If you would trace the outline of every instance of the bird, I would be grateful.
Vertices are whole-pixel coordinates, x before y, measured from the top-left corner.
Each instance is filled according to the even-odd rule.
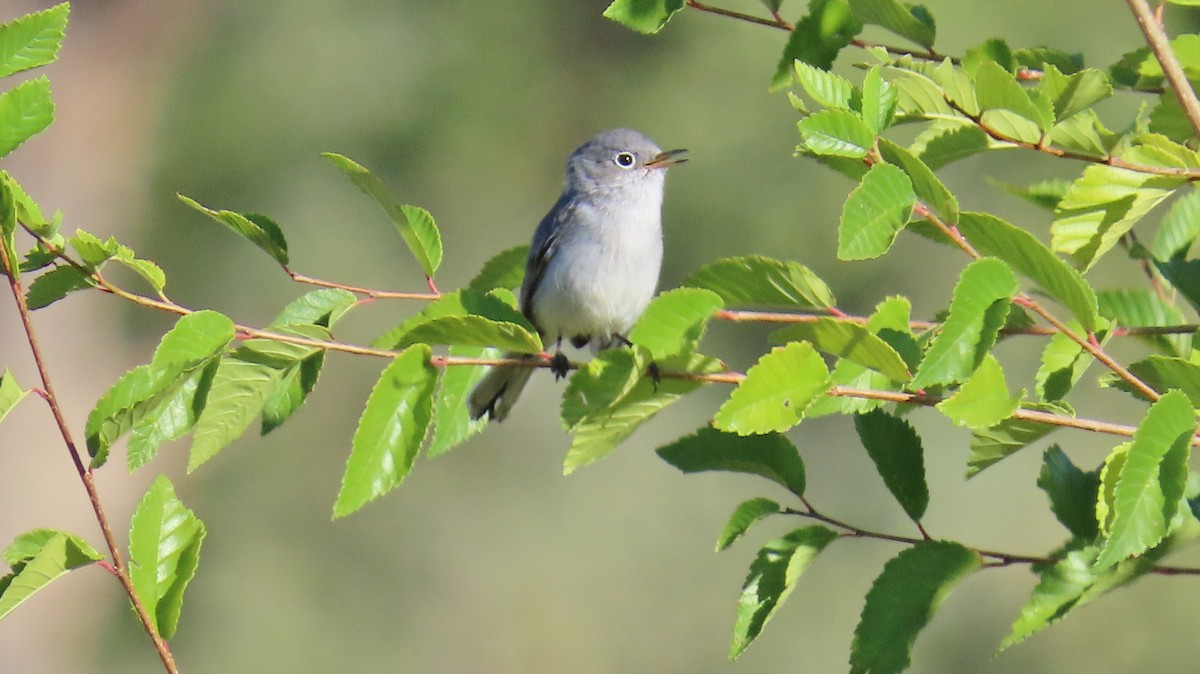
[[[597,134],[574,150],[567,159],[562,194],[534,231],[518,300],[521,312],[537,329],[544,344],[556,346],[550,367],[558,380],[569,372],[569,362],[561,350],[564,339],[578,349],[589,345],[594,353],[613,346],[630,345],[627,336],[657,290],[663,254],[662,213],[666,168],[686,161],[684,149],[664,151],[648,137],[632,129],[612,129]],[[505,420],[535,369],[530,366],[494,366],[475,387],[467,400],[471,419]],[[505,358],[538,359],[538,354],[508,353]]]

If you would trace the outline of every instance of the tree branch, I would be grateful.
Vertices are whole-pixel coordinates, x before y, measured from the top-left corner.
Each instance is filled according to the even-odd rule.
[[[1186,115],[1195,134],[1200,136],[1200,103],[1178,60],[1171,49],[1170,42],[1161,24],[1145,0],[1126,0],[1148,44],[1162,68],[1164,75]]]

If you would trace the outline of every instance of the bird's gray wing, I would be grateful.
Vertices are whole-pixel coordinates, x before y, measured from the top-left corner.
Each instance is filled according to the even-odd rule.
[[[564,194],[540,223],[533,236],[529,255],[527,259],[525,275],[520,294],[520,307],[524,315],[535,324],[533,308],[533,298],[558,247],[563,223],[571,218],[574,205],[568,195]]]

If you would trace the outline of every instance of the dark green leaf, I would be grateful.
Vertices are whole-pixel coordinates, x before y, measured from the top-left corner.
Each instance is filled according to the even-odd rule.
[[[729,657],[733,659],[739,656],[758,635],[777,609],[789,596],[800,576],[818,554],[838,536],[834,531],[818,524],[796,530],[785,536],[771,541],[764,545],[752,563],[739,598],[733,640]]]
[[[1017,185],[1000,181],[989,177],[985,177],[988,183],[1008,193],[1021,198],[1033,204],[1049,210],[1053,210],[1066,193],[1070,185],[1067,181],[1054,179],[1033,183],[1027,186]]]
[[[685,0],[614,0],[605,10],[603,14],[606,18],[613,20],[635,31],[646,34],[653,34],[661,30],[674,14],[682,8]]]
[[[1099,532],[1095,509],[1100,480],[1099,469],[1085,473],[1076,467],[1057,445],[1051,445],[1044,453],[1042,467],[1036,484],[1048,495],[1051,509],[1059,521],[1077,539],[1092,541]]]
[[[772,83],[772,88],[779,88],[787,85],[790,80],[794,62],[800,61],[824,70],[830,69],[839,52],[862,30],[862,25],[852,13],[846,0],[809,0],[809,12],[797,22],[789,37]]]
[[[775,501],[765,498],[753,498],[741,503],[732,514],[720,533],[716,545],[716,550],[720,551],[729,547],[738,539],[756,522],[770,515],[781,512],[781,506]]]
[[[177,197],[185,204],[217,221],[253,243],[284,267],[288,264],[288,256],[287,243],[281,231],[275,223],[261,216],[250,216],[227,210],[216,210],[210,209],[181,194]]]
[[[862,443],[875,465],[886,486],[913,521],[921,521],[928,504],[929,496],[923,461],[923,447],[920,437],[906,420],[878,409],[862,414],[855,415],[855,428]]]
[[[1200,260],[1173,260],[1165,262],[1156,262],[1155,265],[1157,269],[1167,280],[1196,310],[1200,310]]]
[[[15,73],[45,65],[55,61],[65,35],[69,12],[69,3],[64,2],[46,10],[29,14],[0,25],[0,78],[7,77]]]
[[[919,5],[906,5],[896,0],[850,0],[850,5],[856,15],[863,23],[881,26],[887,30],[927,48],[932,47],[935,37],[935,28],[932,17]]]
[[[783,261],[757,256],[747,256],[721,259],[706,265],[689,276],[682,285],[712,290],[722,298],[727,306],[773,306],[811,308],[827,308],[835,306],[836,301],[830,288],[809,269],[796,262]]]
[[[1000,65],[1005,71],[1016,72],[1017,62],[1009,46],[1004,40],[997,38],[991,38],[978,46],[967,49],[962,59],[963,69],[968,73],[974,75],[983,61],[990,61]]]
[[[808,406],[831,387],[830,374],[821,356],[808,343],[795,342],[776,348],[760,358],[714,416],[713,424],[719,429],[744,435],[785,431],[801,421]]]
[[[972,433],[971,450],[968,461],[967,478],[973,477],[984,469],[994,464],[1052,432],[1057,426],[1021,419],[1008,418],[997,425],[986,429],[974,429]],[[1038,411],[1069,416],[1074,416],[1069,407],[1059,403],[1025,403],[1022,408]]]
[[[837,256],[843,260],[859,260],[877,257],[887,252],[898,234],[905,226],[912,214],[916,198],[911,180],[903,170],[891,164],[881,163],[873,165],[845,202],[840,220]]]
[[[945,541],[924,541],[915,544],[888,562],[868,593],[860,622],[856,629],[851,647],[850,665],[852,674],[892,674],[906,669],[910,663],[911,650],[919,633],[959,581],[981,567],[981,559],[976,553],[956,543]]]
[[[1161,393],[1174,389],[1184,394],[1195,406],[1200,406],[1200,363],[1179,358],[1151,355],[1145,359],[1130,364],[1128,369],[1135,376],[1155,390]],[[1128,383],[1121,379],[1114,379],[1108,384],[1142,397],[1141,393],[1132,388]]]
[[[65,297],[72,292],[86,288],[93,287],[90,277],[75,267],[67,266],[59,266],[40,275],[29,285],[26,295],[26,302],[29,309],[34,310],[43,308]]]
[[[175,633],[181,611],[184,591],[194,575],[198,566],[200,547],[207,532],[203,522],[177,498],[171,482],[164,476],[159,476],[147,491],[133,514],[131,522],[128,573],[139,598],[153,619],[158,632],[164,639],[170,639]]]
[[[6,156],[26,140],[47,128],[54,119],[54,106],[51,96],[49,80],[43,76],[22,83],[5,92],[0,93],[0,157]]]
[[[1200,235],[1200,190],[1191,189],[1175,202],[1162,220],[1151,248],[1153,256],[1158,260],[1163,261],[1182,258]]]
[[[1104,291],[1098,294],[1099,309],[1102,316],[1111,319],[1120,326],[1133,328],[1146,327],[1177,326],[1185,323],[1182,313],[1174,306],[1151,289],[1121,289]],[[1191,350],[1189,335],[1138,335],[1139,339],[1170,355],[1186,356]]]
[[[796,448],[785,436],[775,433],[751,436],[741,436],[705,426],[697,432],[656,450],[659,456],[684,473],[723,471],[757,475],[777,483],[798,496],[803,496],[805,489],[805,474],[804,465]]]
[[[1071,390],[1094,360],[1093,356],[1082,348],[1079,343],[1062,333],[1056,333],[1050,337],[1043,350],[1040,365],[1035,377],[1035,391],[1043,401],[1052,402],[1062,400]]]
[[[358,511],[367,503],[397,487],[410,472],[432,417],[432,402],[438,371],[429,364],[430,349],[423,345],[416,345],[405,350],[384,370],[369,397],[353,438],[351,453],[333,511],[335,519]]]
[[[361,191],[375,199],[385,212],[428,277],[432,277],[441,263],[443,252],[441,236],[430,214],[419,207],[398,204],[384,184],[364,167],[344,156],[334,153],[321,154],[347,176]]]

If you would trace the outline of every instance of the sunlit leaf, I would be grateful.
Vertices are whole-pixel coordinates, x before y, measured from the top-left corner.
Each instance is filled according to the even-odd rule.
[[[529,244],[523,244],[503,251],[495,255],[487,261],[473,279],[468,283],[467,288],[484,293],[495,288],[517,289],[521,286],[524,278],[526,261],[530,248]]]
[[[0,578],[0,619],[4,618],[16,608],[55,580],[71,570],[90,565],[103,558],[93,547],[78,537],[64,532],[42,529],[18,537],[3,554],[5,561],[12,566],[12,572]]]
[[[43,76],[36,79],[26,81],[0,94],[0,157],[5,156],[32,136],[46,129],[53,122],[55,109],[51,96],[49,80]]]
[[[797,124],[800,134],[807,149],[818,155],[830,155],[839,157],[858,158],[866,157],[873,144],[875,136],[862,120],[854,113],[844,110],[828,109],[816,112],[800,120]]]
[[[687,353],[695,350],[713,313],[722,307],[723,301],[715,292],[705,289],[684,287],[662,293],[651,301],[628,336],[631,342],[647,349],[653,358],[660,359],[673,355]]]
[[[843,207],[838,234],[838,258],[844,260],[859,260],[877,257],[885,253],[911,217],[916,198],[911,180],[903,170],[891,164],[874,164],[847,199]]]
[[[796,262],[776,260],[758,256],[748,256],[721,259],[708,264],[691,274],[684,282],[685,286],[708,289],[718,294],[727,306],[773,306],[811,308],[826,308],[835,306],[836,301],[828,285],[806,267]]]
[[[799,423],[803,418],[805,410],[816,398],[826,392],[831,385],[829,372],[822,358],[809,343],[794,342],[784,346],[775,348],[760,358],[756,364],[747,371],[746,376],[714,416],[713,424],[719,429],[744,435],[784,431]]]
[[[808,341],[818,350],[856,363],[879,372],[897,382],[903,383],[911,379],[906,363],[891,345],[862,325],[833,318],[819,318],[813,322],[796,324],[772,333],[770,339],[773,344],[784,344],[791,341]]]
[[[951,397],[938,403],[936,408],[958,425],[974,429],[991,427],[1010,417],[1018,407],[1024,391],[1014,396],[1009,393],[1002,368],[994,355],[988,353],[972,374]]]
[[[925,47],[932,47],[936,33],[933,19],[924,8],[918,5],[907,5],[895,0],[850,0],[850,5],[856,15],[863,23],[881,26],[887,30]]]
[[[163,638],[169,639],[175,634],[181,610],[184,591],[194,575],[198,566],[200,549],[206,532],[203,522],[177,498],[172,483],[164,476],[159,476],[147,491],[133,514],[131,522],[128,572],[138,596],[155,622],[156,629]]]
[[[21,387],[16,381],[10,370],[6,368],[2,376],[0,374],[0,423],[29,392]]]
[[[209,209],[192,199],[181,194],[177,197],[185,204],[217,221],[252,242],[281,265],[288,265],[288,246],[281,229],[271,220],[263,216],[248,214],[244,215],[233,211]]]
[[[682,8],[685,0],[614,0],[604,11],[603,16],[640,33],[651,34],[656,33],[661,30],[674,14]]]
[[[15,73],[45,65],[55,61],[64,38],[69,14],[69,3],[64,2],[42,11],[24,15],[0,25],[0,79]]]

